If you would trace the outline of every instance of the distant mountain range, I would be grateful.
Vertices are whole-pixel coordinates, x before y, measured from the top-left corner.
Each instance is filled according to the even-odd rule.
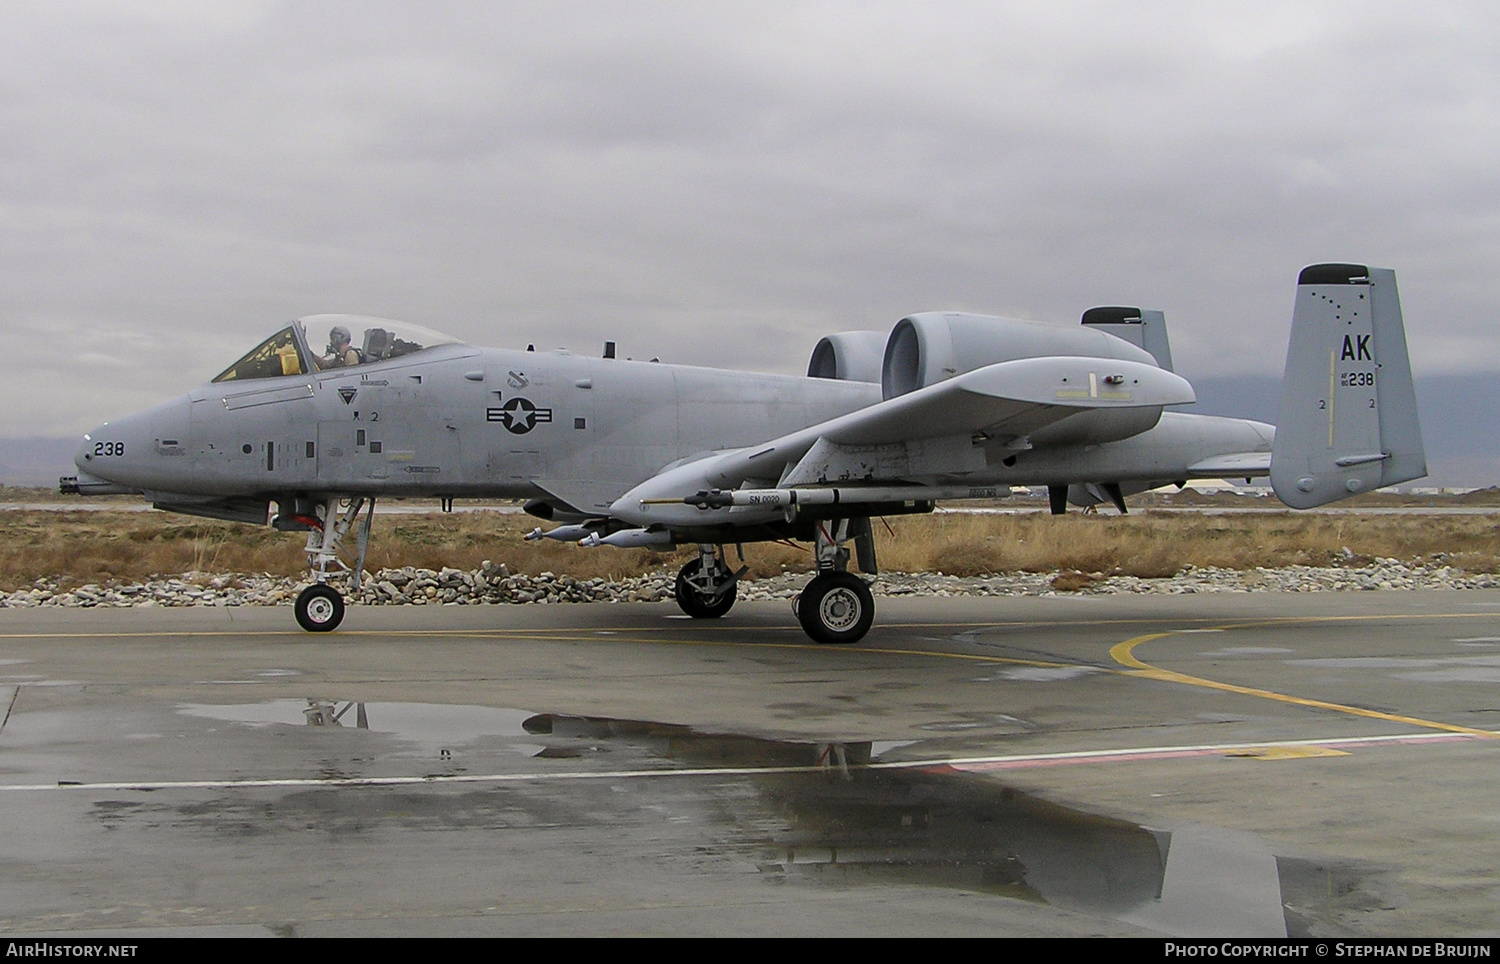
[[[1492,487],[1500,483],[1500,405],[1500,373],[1418,377],[1415,384],[1430,472],[1426,485]],[[76,437],[0,439],[0,485],[55,486],[59,476],[75,474],[72,458],[79,442]],[[1272,423],[1276,421],[1281,378],[1274,376],[1244,376],[1193,379],[1199,402],[1183,411],[1253,418]]]
[[[0,484],[16,486],[56,486],[59,476],[76,474],[77,470],[72,461],[80,440],[77,436],[63,439],[48,438],[0,439]]]

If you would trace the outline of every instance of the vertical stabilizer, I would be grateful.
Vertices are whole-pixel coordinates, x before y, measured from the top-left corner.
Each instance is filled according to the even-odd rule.
[[[1082,324],[1123,339],[1150,353],[1162,369],[1169,371],[1174,371],[1164,315],[1160,310],[1109,306],[1088,309],[1082,316]]]
[[[1282,501],[1295,508],[1310,508],[1361,492],[1425,476],[1426,464],[1394,271],[1349,264],[1322,264],[1306,267],[1299,277],[1271,465],[1271,483]]]

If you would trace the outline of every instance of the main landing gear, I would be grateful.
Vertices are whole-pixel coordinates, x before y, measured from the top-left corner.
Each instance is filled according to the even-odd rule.
[[[850,553],[844,544],[852,538],[858,551],[861,570],[874,573],[877,569],[868,516],[816,523],[814,550],[818,573],[794,600],[793,609],[804,631],[816,642],[827,644],[844,644],[856,642],[868,632],[874,617],[874,601],[867,582],[847,570]]]
[[[877,567],[868,517],[817,522],[814,551],[818,572],[794,601],[794,611],[804,631],[816,642],[828,644],[854,643],[869,631],[874,617],[874,601],[867,582],[847,570],[851,552],[845,545],[853,540],[862,571],[874,573]],[[749,567],[744,566],[733,572],[725,561],[723,546],[699,545],[699,558],[688,562],[677,575],[676,599],[683,612],[696,619],[720,618],[731,609],[737,597],[737,582]]]
[[[314,582],[300,593],[295,604],[296,620],[303,629],[310,632],[327,632],[337,628],[346,612],[344,598],[327,580],[348,574],[352,592],[359,592],[374,510],[374,499],[354,498],[347,500],[333,498],[319,501],[311,507],[311,514],[295,514],[285,519],[279,517],[272,522],[278,528],[305,528],[309,532],[305,549]],[[342,543],[345,537],[356,525],[356,551],[351,564],[345,561]]]
[[[806,634],[818,643],[837,644],[856,642],[868,632],[874,618],[874,601],[867,584],[855,574],[844,571],[820,573],[814,577],[794,601],[794,611]]]

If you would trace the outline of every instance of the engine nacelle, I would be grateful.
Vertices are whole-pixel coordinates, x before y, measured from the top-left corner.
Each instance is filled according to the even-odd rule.
[[[887,337],[884,333],[872,331],[849,331],[823,337],[814,348],[807,371],[809,377],[873,383],[882,382],[882,365]]]
[[[1117,337],[1085,327],[1069,328],[992,316],[950,312],[932,312],[910,315],[895,324],[884,349],[880,379],[884,399],[896,397],[966,372],[1000,362],[1032,357],[1080,356],[1132,361],[1157,366],[1157,360],[1148,352]]]

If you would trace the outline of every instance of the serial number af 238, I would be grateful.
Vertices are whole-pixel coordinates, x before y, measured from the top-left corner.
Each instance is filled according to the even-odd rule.
[[[358,588],[376,500],[383,497],[495,497],[525,499],[527,512],[558,525],[527,537],[620,547],[699,546],[675,582],[678,605],[691,617],[714,619],[731,610],[740,575],[723,547],[790,538],[810,543],[817,571],[794,606],[807,635],[824,643],[853,642],[869,631],[875,610],[868,582],[848,569],[852,553],[869,578],[877,573],[871,518],[929,511],[941,500],[1004,497],[1014,485],[1047,486],[1053,512],[1110,501],[1123,512],[1127,494],[1195,478],[1268,476],[1282,501],[1302,509],[1426,474],[1395,273],[1352,264],[1321,264],[1299,275],[1278,424],[1164,410],[1196,401],[1190,383],[1174,373],[1162,312],[1129,308],[1091,308],[1075,328],[949,311],[903,317],[890,332],[843,332],[818,342],[805,378],[679,366],[570,353],[480,349],[413,325],[346,315],[312,315],[281,329],[204,386],[152,408],[101,426],[85,436],[62,491],[86,494],[136,492],[163,510],[304,531],[312,581],[296,601],[297,620],[308,631],[332,630],[344,616],[341,581]],[[321,355],[309,340],[326,331],[331,343]]]

